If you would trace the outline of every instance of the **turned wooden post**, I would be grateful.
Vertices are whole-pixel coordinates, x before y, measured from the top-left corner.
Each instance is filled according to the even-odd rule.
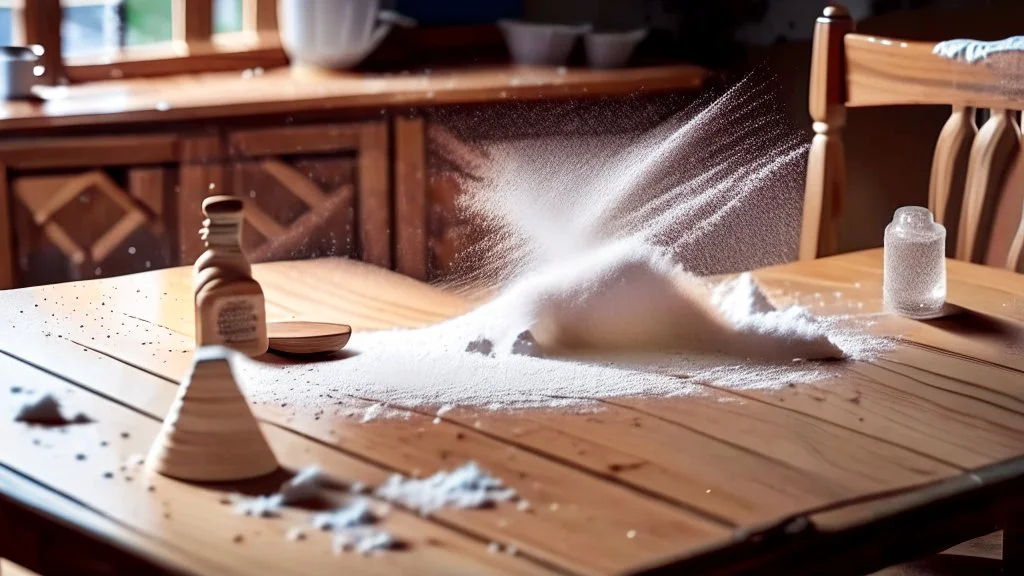
[[[845,163],[842,133],[846,116],[845,101],[844,36],[853,30],[854,25],[848,11],[843,6],[828,6],[816,22],[813,45],[809,93],[809,110],[815,134],[809,154],[799,253],[800,260],[810,259],[834,253],[837,248],[837,222],[842,195],[845,187]]]

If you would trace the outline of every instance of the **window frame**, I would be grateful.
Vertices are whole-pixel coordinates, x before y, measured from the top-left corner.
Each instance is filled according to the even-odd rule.
[[[287,64],[277,31],[277,0],[242,0],[242,31],[214,33],[214,0],[171,0],[172,38],[170,42],[143,46],[122,47],[114,53],[73,55],[63,55],[61,47],[61,30],[63,11],[61,0],[0,0],[0,6],[12,8],[12,39],[15,44],[38,44],[44,48],[43,60],[47,70],[46,79],[49,83],[82,82],[113,79],[273,67]]]

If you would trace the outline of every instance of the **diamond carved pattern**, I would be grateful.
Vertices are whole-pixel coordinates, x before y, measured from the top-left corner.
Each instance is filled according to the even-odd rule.
[[[340,168],[320,164],[329,174],[328,190],[324,190],[323,177],[319,184],[299,170],[282,159],[272,157],[236,165],[236,177],[240,181],[236,192],[248,201],[245,214],[246,222],[267,241],[258,245],[246,240],[252,261],[279,259],[301,251],[316,235],[315,231],[337,228],[340,222],[348,222],[352,217],[341,211],[352,206],[353,192],[349,179]],[[252,172],[257,172],[264,178],[252,186],[244,186],[246,182],[253,183]],[[263,202],[257,202],[253,197],[257,193],[262,195]],[[347,237],[351,229],[345,231]]]
[[[71,176],[44,176],[19,178],[14,181],[14,195],[29,212],[33,221],[50,241],[55,246],[76,266],[81,266],[87,262],[99,263],[104,260],[135,231],[150,221],[147,212],[142,208],[103,171],[95,170]],[[84,239],[62,223],[58,215],[67,210],[75,210],[72,204],[81,198],[113,203],[109,208],[120,213],[114,223],[93,239]]]

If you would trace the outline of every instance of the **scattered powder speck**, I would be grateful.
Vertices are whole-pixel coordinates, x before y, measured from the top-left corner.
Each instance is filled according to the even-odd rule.
[[[361,554],[392,548],[396,541],[389,532],[369,527],[377,521],[379,516],[386,515],[386,506],[378,506],[377,514],[372,510],[370,500],[362,497],[350,498],[341,506],[329,511],[313,514],[311,524],[314,528],[333,533],[333,550],[337,553],[351,550]],[[318,467],[311,466],[302,469],[291,479],[283,484],[277,493],[249,498],[235,495],[226,500],[235,504],[234,510],[236,514],[259,517],[279,517],[284,507],[318,499],[325,495],[325,478]],[[305,531],[299,527],[292,527],[285,534],[285,538],[290,541],[306,540]]]
[[[365,411],[361,421],[365,423],[377,418],[386,412],[387,409],[384,403],[380,403],[369,406]]]
[[[279,494],[283,497],[283,504],[290,505],[316,499],[320,494],[323,488],[323,483],[324,477],[319,467],[315,466],[308,466],[298,471],[295,476],[283,484],[279,490]]]
[[[476,353],[486,356],[491,356],[493,353],[493,344],[488,338],[480,337],[468,342],[465,352]]]
[[[393,536],[386,531],[364,527],[350,530],[336,534],[333,541],[333,548],[336,555],[350,550],[364,555],[381,550],[387,550],[393,548],[397,543]]]
[[[542,353],[538,344],[532,333],[528,330],[524,330],[518,334],[512,344],[511,349],[512,354],[521,356],[540,357]]]
[[[440,407],[437,411],[433,422],[435,425],[440,423],[443,416],[452,409],[452,406],[447,404]]]
[[[280,493],[279,494],[264,495],[248,498],[239,497],[236,502],[234,507],[235,513],[240,515],[267,518],[276,517],[280,514],[283,503]]]
[[[72,417],[65,416],[60,403],[52,394],[45,394],[36,399],[25,402],[15,416],[15,421],[39,425],[58,426],[73,424],[91,423],[91,419],[83,413],[79,413]]]
[[[354,498],[343,506],[331,511],[317,514],[312,521],[313,526],[323,531],[335,531],[367,524],[374,521],[375,517],[370,508],[370,501],[364,498]]]
[[[459,508],[479,508],[514,499],[516,495],[515,491],[507,487],[498,479],[487,474],[474,462],[469,462],[454,470],[438,472],[432,476],[422,479],[412,479],[397,474],[392,476],[374,492],[375,496],[424,515],[429,514],[443,507],[452,506]]]
[[[322,491],[322,474],[319,468],[315,466],[311,466],[302,469],[292,478],[283,484],[276,493],[251,497],[235,495],[227,501],[235,503],[234,509],[236,513],[240,515],[260,517],[276,517],[280,514],[282,507],[317,499]]]
[[[333,549],[336,554],[351,551],[362,554],[393,548],[397,542],[390,533],[372,526],[384,512],[378,510],[377,514],[372,510],[368,498],[352,498],[344,505],[332,511],[316,514],[312,521],[313,526],[320,530],[333,532]]]

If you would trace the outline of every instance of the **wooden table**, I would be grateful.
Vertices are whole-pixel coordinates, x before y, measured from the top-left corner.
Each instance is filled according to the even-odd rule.
[[[306,542],[289,542],[283,533],[301,521],[298,511],[273,520],[237,516],[219,502],[228,491],[270,489],[280,478],[255,486],[194,485],[159,477],[144,479],[122,464],[133,454],[145,454],[190,362],[191,299],[189,270],[179,268],[120,278],[0,293],[0,375],[0,554],[39,572],[138,573],[148,570],[207,574],[414,573],[740,573],[862,573],[1005,527],[1005,560],[1021,570],[1024,475],[1024,275],[950,261],[949,299],[965,312],[927,324],[884,315],[872,329],[907,339],[876,361],[851,363],[840,378],[768,392],[716,390],[701,398],[617,398],[603,403],[601,411],[583,414],[539,410],[511,414],[456,408],[433,425],[434,411],[410,410],[406,419],[289,418],[277,407],[256,406],[265,434],[284,467],[295,469],[315,461],[337,479],[377,484],[392,472],[428,474],[473,460],[512,486],[532,505],[526,513],[507,503],[490,510],[444,510],[425,518],[396,509],[382,523],[408,546],[379,556],[333,555],[326,534],[312,533]],[[473,302],[376,267],[343,259],[257,265],[272,317],[308,316],[352,323],[357,329],[426,325],[470,309]],[[814,311],[828,313],[880,311],[881,252],[870,251],[760,270],[755,274],[779,305],[796,300],[821,302]],[[97,421],[67,429],[39,429],[13,422],[11,416],[23,400],[7,390],[12,386],[50,392]],[[487,552],[491,542],[515,546],[517,554]]]

